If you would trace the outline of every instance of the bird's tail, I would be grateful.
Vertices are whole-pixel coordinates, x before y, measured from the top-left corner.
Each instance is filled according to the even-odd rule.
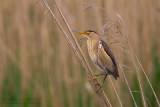
[[[115,79],[116,81],[119,76],[118,70],[116,65],[116,68],[115,66],[112,72],[106,65],[106,68],[109,72],[112,76],[113,74],[113,76]]]
[[[114,71],[113,74],[112,74],[116,81],[119,76],[120,78],[117,67],[114,67],[116,68],[112,71]]]

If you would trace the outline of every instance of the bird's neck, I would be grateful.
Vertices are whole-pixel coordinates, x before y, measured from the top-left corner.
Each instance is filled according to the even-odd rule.
[[[99,42],[99,39],[88,39],[87,41],[88,51],[90,56],[93,61],[96,61],[97,57],[96,59],[97,56],[96,55]]]
[[[88,39],[87,41],[87,45],[90,50],[94,50],[98,48],[97,47],[99,42],[99,40],[93,39]]]

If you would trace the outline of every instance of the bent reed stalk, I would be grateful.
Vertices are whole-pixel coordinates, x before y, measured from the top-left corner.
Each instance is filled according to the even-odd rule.
[[[121,16],[119,15],[116,16],[120,19],[119,23],[121,24],[122,28],[122,32],[125,40],[126,40],[130,50],[132,54],[133,59],[136,60],[133,62],[136,63],[134,62],[137,61],[139,66],[140,66],[141,70],[143,73],[152,91],[158,105],[159,107],[160,105],[160,103],[156,94],[148,77],[141,63],[140,62],[140,61],[134,51],[129,40],[129,37],[125,29],[126,28],[123,20]],[[138,81],[140,86],[140,90],[142,95],[142,99],[144,104],[145,107],[146,105],[146,101],[145,103],[144,95],[141,83],[140,82],[139,75],[137,71],[136,72],[138,77]]]
[[[67,22],[65,18],[57,4],[56,1],[54,1],[58,10],[60,14],[63,19],[63,20],[67,27],[69,32],[70,32],[71,35],[73,40],[74,40],[74,43],[71,40],[64,29],[63,29],[62,25],[61,25],[53,12],[50,8],[46,0],[43,0],[44,3],[47,8],[53,17],[57,24],[61,30],[65,38],[72,49],[78,60],[82,66],[84,70],[87,75],[88,79],[92,85],[95,91],[99,89],[98,88],[96,84],[97,83],[98,83],[97,79],[93,80],[92,77],[93,79],[93,70],[92,72],[91,68],[88,63],[82,51],[71,30],[68,23]],[[104,107],[112,106],[109,100],[103,90],[102,89],[96,92],[101,103]],[[76,46],[76,48],[74,45],[75,42]]]

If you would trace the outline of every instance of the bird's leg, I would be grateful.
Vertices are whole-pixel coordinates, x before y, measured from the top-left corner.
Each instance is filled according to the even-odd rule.
[[[96,92],[100,90],[103,86],[105,81],[108,74],[102,74],[106,76],[104,78],[102,84],[98,84],[99,86],[99,87],[96,91]]]
[[[98,76],[105,75],[103,73],[99,73],[98,75],[98,73],[94,73],[93,81],[95,78],[96,80]],[[100,86],[101,84],[100,85],[98,82],[94,84]]]
[[[98,76],[104,75],[106,74],[102,73],[97,74],[99,73],[94,73],[94,75],[93,79],[97,79]]]
[[[105,81],[108,74],[105,74],[105,76],[102,83],[102,88],[103,86]]]
[[[94,73],[94,75],[93,79],[95,79],[99,76],[105,75],[106,77],[106,74],[105,73],[101,73],[97,74],[99,73]],[[96,92],[100,90],[102,86],[102,84],[99,84],[98,82],[94,84],[99,86],[98,89],[97,91],[96,89]]]

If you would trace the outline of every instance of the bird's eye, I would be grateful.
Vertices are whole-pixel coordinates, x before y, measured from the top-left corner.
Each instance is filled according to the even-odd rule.
[[[89,33],[91,32],[87,32],[87,35],[91,34]]]

